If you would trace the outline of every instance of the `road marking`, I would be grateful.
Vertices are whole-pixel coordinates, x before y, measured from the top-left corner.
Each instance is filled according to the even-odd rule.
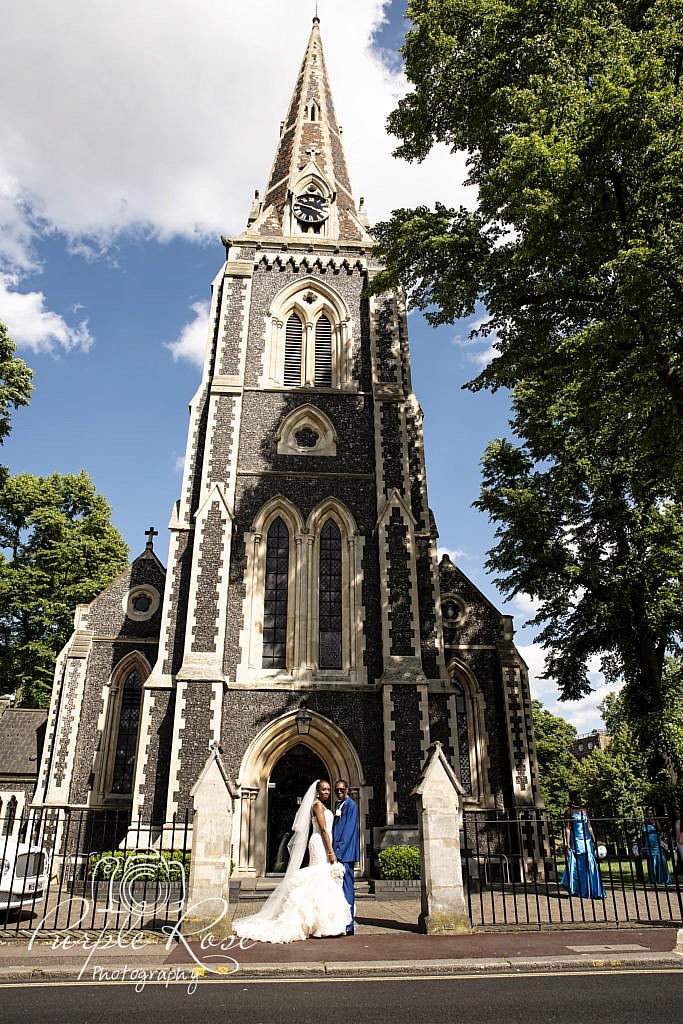
[[[540,977],[565,977],[569,975],[579,977],[602,976],[609,974],[648,975],[681,974],[683,967],[617,969],[611,966],[604,969],[591,969],[550,971],[545,970],[518,972],[492,972],[451,974],[356,977],[252,978],[233,975],[228,978],[205,978],[198,981],[198,985],[225,985],[346,984],[401,982],[406,983],[441,981],[492,981],[498,979],[526,979]],[[134,987],[135,981],[103,981],[97,984],[90,981],[55,981],[33,979],[22,982],[0,983],[0,992],[4,989],[24,988],[29,986],[44,987],[81,987],[98,988],[114,986]],[[152,981],[145,982],[145,987],[177,987],[186,988],[189,979],[170,982]]]
[[[579,953],[622,952],[634,952],[649,951],[651,948],[636,944],[597,944],[593,945],[569,945],[565,948]]]

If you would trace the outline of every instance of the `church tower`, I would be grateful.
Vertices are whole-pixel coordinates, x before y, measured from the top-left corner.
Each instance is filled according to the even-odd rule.
[[[437,565],[435,528],[427,501],[421,411],[412,389],[405,304],[398,292],[367,298],[364,289],[378,271],[363,201],[354,198],[324,59],[319,23],[315,17],[262,201],[257,192],[243,234],[224,240],[226,260],[213,281],[209,332],[201,383],[192,401],[181,496],[172,513],[167,575],[148,549],[140,565],[158,581],[133,592],[129,579],[111,605],[146,623],[134,634],[152,646],[134,664],[139,679],[134,766],[131,754],[127,801],[134,819],[160,823],[192,809],[191,790],[216,746],[235,791],[233,854],[239,876],[256,876],[278,869],[297,797],[315,777],[346,778],[360,807],[363,870],[369,871],[373,852],[385,845],[416,841],[415,785],[431,741],[441,740],[475,808],[534,803],[538,800],[526,670],[512,643],[511,626],[447,558]],[[59,794],[104,808],[113,799],[117,752],[122,697],[106,693],[120,655],[94,659],[98,600],[79,611],[76,636],[60,661],[61,695],[51,712],[53,747],[57,744],[69,671],[81,687],[70,706],[73,720],[89,686],[99,695],[99,739],[72,738],[73,756],[84,767],[62,771]],[[47,760],[43,771],[46,799],[56,795]],[[71,668],[69,651],[82,660]]]
[[[447,679],[439,635],[436,551],[427,504],[419,407],[412,393],[404,305],[396,294],[367,301],[362,292],[376,269],[366,217],[353,195],[316,17],[281,133],[263,200],[255,199],[244,234],[225,241],[227,259],[213,286],[212,323],[202,382],[193,402],[182,495],[174,513],[159,661],[150,683],[158,716],[161,692],[176,694],[166,816],[183,810],[211,742],[220,743],[228,773],[240,784],[242,834],[255,837],[240,854],[239,870],[262,872],[269,803],[277,799],[277,788],[267,788],[277,756],[300,744],[296,720],[302,701],[311,719],[305,742],[330,774],[348,777],[367,821],[398,829],[415,824],[412,791],[428,746],[428,680]],[[145,770],[141,762],[139,794],[146,796]]]

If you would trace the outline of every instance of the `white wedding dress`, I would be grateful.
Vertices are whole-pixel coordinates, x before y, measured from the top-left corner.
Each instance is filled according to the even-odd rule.
[[[342,890],[343,865],[329,864],[318,820],[312,816],[312,834],[308,843],[309,866],[288,873],[259,913],[233,921],[233,931],[240,937],[262,942],[285,943],[313,937],[332,936],[344,933],[352,918],[351,911]],[[334,817],[330,810],[324,809],[326,828],[331,836]]]

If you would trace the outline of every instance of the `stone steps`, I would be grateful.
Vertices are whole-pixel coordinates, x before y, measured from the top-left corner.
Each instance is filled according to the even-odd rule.
[[[257,878],[241,879],[238,899],[238,903],[262,902],[270,895],[279,883],[280,879],[276,877]],[[355,890],[356,894],[356,900],[370,900],[374,901],[375,897],[370,888],[370,883],[365,879],[361,879],[356,882]]]

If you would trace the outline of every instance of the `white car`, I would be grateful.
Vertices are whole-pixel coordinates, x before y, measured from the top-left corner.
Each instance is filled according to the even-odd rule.
[[[0,911],[19,909],[23,905],[41,902],[44,898],[48,883],[48,857],[44,848],[19,841],[13,838],[0,837]]]

